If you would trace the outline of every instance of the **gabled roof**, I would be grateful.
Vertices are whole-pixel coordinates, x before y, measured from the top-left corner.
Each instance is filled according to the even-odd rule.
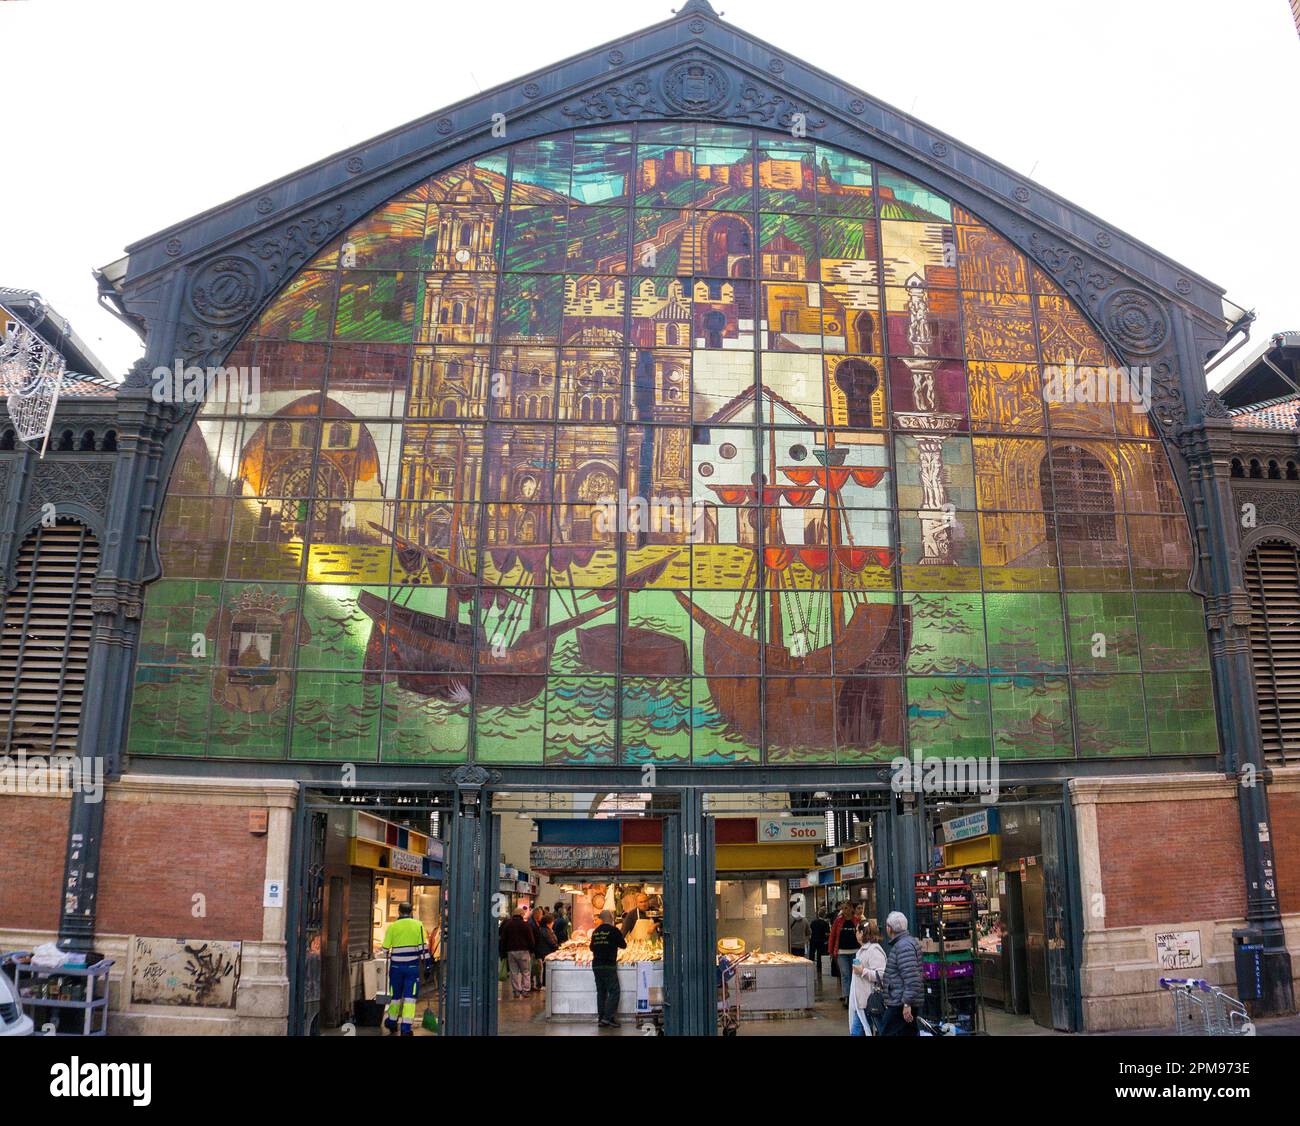
[[[1230,408],[1244,408],[1288,398],[1300,388],[1300,331],[1277,332],[1254,345],[1216,380],[1214,388]]]
[[[758,390],[751,385],[728,401],[699,425],[705,427],[725,424],[735,418],[745,406],[755,399]],[[813,419],[772,389],[764,385],[762,392],[764,398],[775,403],[791,413],[799,422],[812,426],[817,426]]]

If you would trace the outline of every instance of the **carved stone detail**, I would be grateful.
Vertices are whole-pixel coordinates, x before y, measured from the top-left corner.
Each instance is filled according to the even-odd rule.
[[[722,68],[705,59],[686,59],[668,67],[659,80],[660,92],[665,103],[677,112],[689,114],[710,114],[718,112],[726,103],[731,87],[731,80]]]
[[[1211,389],[1202,397],[1201,410],[1204,418],[1227,419],[1231,417],[1230,411],[1218,393]]]
[[[1271,524],[1279,525],[1300,534],[1300,488],[1271,489],[1239,486],[1234,481],[1233,494],[1238,506],[1248,503],[1254,505],[1256,516],[1256,526]]]
[[[500,782],[501,775],[499,771],[490,770],[477,764],[465,764],[454,768],[443,770],[444,779],[459,787],[466,788],[478,788],[490,782]]]
[[[1102,309],[1103,321],[1119,344],[1127,351],[1143,355],[1153,354],[1161,348],[1168,336],[1169,330],[1168,320],[1157,302],[1140,290],[1129,287],[1116,290],[1106,297]]]
[[[601,90],[586,94],[576,103],[562,106],[561,111],[565,116],[580,122],[604,121],[611,117],[662,112],[646,80],[633,80],[625,83],[608,86]]]
[[[107,511],[113,466],[112,461],[47,460],[38,463],[33,474],[26,507],[29,516],[40,511],[45,504],[59,505],[75,502],[101,515]]]

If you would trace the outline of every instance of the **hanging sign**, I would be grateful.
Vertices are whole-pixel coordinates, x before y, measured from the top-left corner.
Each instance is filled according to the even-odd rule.
[[[617,871],[620,866],[620,848],[616,846],[582,845],[569,846],[561,845],[541,845],[535,844],[530,847],[529,855],[530,867],[537,870],[604,871]]]
[[[779,842],[798,841],[812,843],[822,843],[825,838],[825,821],[821,818],[774,818],[760,818],[758,822],[758,838],[760,842]]]
[[[951,843],[989,834],[997,831],[996,810],[982,810],[944,822],[942,828],[945,841]]]
[[[412,874],[421,874],[423,870],[423,858],[408,851],[395,848],[390,850],[389,868],[396,871]]]

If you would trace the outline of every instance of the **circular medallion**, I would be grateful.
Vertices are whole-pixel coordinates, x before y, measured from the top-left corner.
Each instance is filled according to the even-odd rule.
[[[866,110],[866,102],[862,99],[853,99],[849,104],[850,111],[856,115],[861,115]]]
[[[261,290],[260,276],[256,265],[249,259],[235,255],[224,255],[205,264],[194,277],[190,285],[189,303],[199,318],[208,323],[222,325],[238,322],[250,313],[256,304]]]
[[[364,168],[364,163],[361,157],[357,156],[353,156],[348,159],[346,163],[346,170],[351,174],[359,174]]]
[[[702,462],[697,468],[699,475],[704,478],[712,477],[715,471],[713,464],[709,462]]]
[[[1107,231],[1099,231],[1095,237],[1095,241],[1098,246],[1104,249],[1109,247],[1112,242],[1112,237]]]
[[[702,60],[685,60],[669,68],[662,77],[661,86],[664,99],[673,108],[684,113],[711,113],[721,109],[727,99],[730,83],[725,73],[712,63]]]
[[[270,196],[264,195],[257,200],[256,209],[259,214],[268,214],[273,209],[274,205]]]
[[[523,86],[523,92],[525,96],[531,99],[539,96],[541,89],[539,84],[535,82],[529,82]]]
[[[942,141],[935,141],[931,147],[934,155],[941,158],[947,156],[949,149],[948,145]]]
[[[1168,334],[1168,323],[1159,305],[1140,290],[1129,288],[1117,290],[1106,298],[1102,308],[1103,320],[1123,349],[1138,354],[1148,354],[1157,351],[1164,343]]]
[[[444,135],[448,134],[452,131],[453,127],[452,121],[448,117],[443,117],[438,120],[436,127],[438,133]]]
[[[180,254],[183,245],[179,239],[173,238],[165,244],[165,253],[169,256],[174,257]]]
[[[1030,192],[1027,187],[1020,185],[1015,188],[1013,194],[1015,199],[1022,203],[1028,202],[1030,198]]]
[[[623,52],[618,49],[612,49],[607,56],[608,62],[613,65],[619,65],[624,62],[625,57]]]
[[[732,459],[736,456],[737,450],[736,446],[729,442],[725,442],[719,448],[719,455],[724,459],[728,460]]]

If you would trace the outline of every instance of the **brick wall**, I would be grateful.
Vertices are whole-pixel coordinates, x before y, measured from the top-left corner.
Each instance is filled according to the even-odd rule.
[[[0,796],[0,929],[57,931],[60,914],[59,890],[62,880],[68,829],[69,801],[61,798],[17,796]]]
[[[106,807],[97,928],[100,933],[234,940],[261,940],[263,932],[263,891],[266,868],[266,838],[250,834],[248,808],[239,806],[175,804],[110,799]],[[193,896],[204,895],[204,916],[196,917]]]
[[[1300,912],[1300,791],[1278,791],[1270,786],[1269,799],[1272,836],[1281,910],[1284,914]]]
[[[1105,897],[1105,921],[1107,928],[1243,917],[1245,908],[1240,830],[1235,800],[1227,797],[1220,799],[1101,803],[1096,808],[1102,887]]]

